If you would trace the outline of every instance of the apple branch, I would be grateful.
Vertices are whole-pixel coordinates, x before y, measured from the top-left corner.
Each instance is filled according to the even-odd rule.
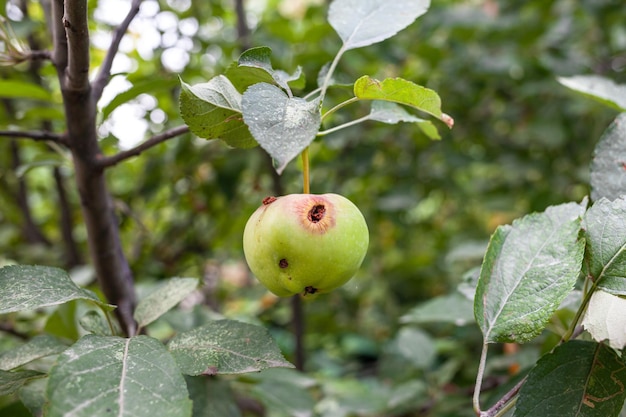
[[[135,335],[136,327],[133,317],[133,312],[136,301],[132,273],[122,249],[117,218],[114,210],[112,198],[108,190],[104,173],[97,162],[102,155],[98,142],[96,127],[96,104],[88,78],[89,70],[89,37],[87,21],[87,0],[55,0],[53,8],[54,57],[62,92],[67,130],[67,136],[72,154],[75,171],[75,179],[80,197],[82,211],[87,233],[91,259],[100,285],[108,301],[117,306],[116,313],[123,332],[128,335]],[[60,35],[64,29],[65,37]],[[68,56],[63,56],[64,50]]]
[[[133,0],[130,10],[124,20],[116,29],[113,34],[113,39],[98,73],[92,84],[93,94],[96,103],[100,98],[104,89],[108,82],[111,72],[113,61],[119,49],[119,46],[123,37],[128,29],[129,25],[139,12],[142,0]]]
[[[83,91],[87,90],[89,85],[89,60],[90,56],[89,49],[90,45],[89,40],[87,8],[87,1],[71,1],[67,0],[65,4],[65,12],[63,20],[69,48],[68,59],[68,67],[66,73],[68,89]]]
[[[98,161],[98,166],[101,168],[107,168],[115,165],[129,158],[139,155],[143,152],[165,141],[188,132],[189,130],[187,125],[173,128],[162,133],[154,136],[137,146],[109,157],[101,157]]]
[[[6,131],[2,130],[0,133],[0,137],[8,137],[16,139],[28,139],[36,141],[49,141],[61,144],[66,146],[70,146],[65,135],[61,135],[46,131],[12,131],[10,130]]]

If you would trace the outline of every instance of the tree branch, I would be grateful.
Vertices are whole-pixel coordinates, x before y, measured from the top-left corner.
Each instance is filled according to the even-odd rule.
[[[46,131],[14,131],[8,130],[10,131],[0,131],[0,137],[8,137],[16,139],[29,139],[37,141],[49,141],[58,143],[63,145],[68,146],[69,144],[65,135],[61,135]]]
[[[128,29],[129,25],[139,12],[142,0],[133,0],[130,10],[124,20],[116,29],[113,34],[113,39],[98,73],[92,84],[93,95],[96,102],[100,99],[104,88],[107,84],[109,79],[113,61],[119,49],[119,46],[123,37]]]
[[[88,79],[89,67],[89,38],[87,17],[87,0],[64,0],[65,17],[59,14],[59,5],[63,5],[63,0],[55,0],[52,12],[55,47],[55,59],[61,59],[55,62],[61,87],[67,128],[67,136],[73,159],[76,184],[79,192],[84,221],[87,231],[90,255],[100,286],[109,302],[117,305],[116,314],[125,335],[134,335],[136,330],[133,314],[136,301],[132,272],[122,249],[118,223],[104,173],[97,162],[101,156],[96,129],[96,103],[91,92],[91,86]],[[67,54],[67,66],[63,67],[62,54],[64,47]],[[64,27],[67,38],[67,45],[60,34]]]
[[[71,90],[83,91],[87,91],[89,87],[89,67],[90,49],[88,26],[87,1],[67,0],[65,4],[63,22],[67,38],[69,48],[68,59],[68,64],[66,72],[66,87]]]
[[[153,147],[158,144],[175,137],[188,132],[189,128],[186,126],[179,126],[166,131],[149,139],[137,146],[128,150],[120,152],[115,155],[107,157],[101,157],[98,161],[98,166],[101,168],[105,168],[113,166],[131,157],[139,155],[146,150]]]
[[[53,43],[54,47],[52,57],[53,57],[53,61],[60,79],[62,79],[62,75],[67,67],[67,62],[68,48],[67,39],[64,27],[60,24],[63,20],[64,8],[63,0],[52,0],[51,15],[52,31]]]

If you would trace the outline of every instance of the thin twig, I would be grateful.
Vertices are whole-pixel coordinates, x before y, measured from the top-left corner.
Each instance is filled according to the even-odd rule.
[[[476,382],[474,390],[473,403],[473,408],[477,415],[482,416],[482,413],[480,407],[480,396],[482,383],[483,381],[486,364],[486,361],[488,349],[488,344],[485,340],[483,343],[479,365],[478,369]]]
[[[98,168],[105,168],[113,166],[127,159],[138,155],[150,148],[165,141],[188,132],[189,128],[186,126],[180,126],[166,131],[147,140],[135,147],[119,153],[115,155],[107,157],[103,157],[98,160]]]
[[[103,61],[99,71],[95,79],[92,84],[92,94],[96,103],[100,98],[103,91],[108,82],[111,72],[113,61],[119,49],[119,46],[130,24],[139,12],[142,0],[133,0],[130,10],[121,24],[117,27],[113,33],[111,44]]]
[[[518,393],[526,381],[526,377],[525,377],[520,381],[509,391],[505,394],[489,409],[485,411],[480,414],[481,417],[494,417],[509,404]]]
[[[43,131],[0,131],[0,137],[8,137],[16,139],[29,139],[37,141],[49,141],[57,143],[68,146],[68,142],[66,136],[57,134],[51,132]]]

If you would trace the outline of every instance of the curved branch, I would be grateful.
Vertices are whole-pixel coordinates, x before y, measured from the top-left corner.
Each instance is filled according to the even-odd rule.
[[[165,141],[188,132],[189,128],[186,126],[180,126],[166,131],[147,140],[135,147],[119,153],[115,155],[107,157],[101,157],[98,161],[98,166],[101,168],[105,168],[113,166],[131,157],[139,155],[146,150]]]
[[[65,135],[61,135],[46,131],[13,131],[9,130],[7,131],[0,131],[0,137],[8,137],[16,139],[30,139],[36,141],[49,141],[61,144],[69,147],[69,144]]]
[[[113,38],[104,60],[96,77],[92,84],[92,93],[95,101],[97,102],[101,96],[104,88],[107,84],[109,79],[113,61],[119,49],[119,46],[123,37],[132,21],[138,13],[140,9],[141,0],[133,0],[130,10],[124,20],[116,29],[113,34]]]

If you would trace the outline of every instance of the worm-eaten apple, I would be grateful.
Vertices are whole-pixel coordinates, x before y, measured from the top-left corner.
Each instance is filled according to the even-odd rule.
[[[369,233],[364,217],[356,206],[345,197],[335,194],[292,194],[280,197],[268,197],[249,219],[245,227],[243,238],[243,248],[248,265],[258,280],[277,296],[289,296],[299,293],[305,296],[328,292],[344,284],[353,277],[363,261],[369,242]]]

